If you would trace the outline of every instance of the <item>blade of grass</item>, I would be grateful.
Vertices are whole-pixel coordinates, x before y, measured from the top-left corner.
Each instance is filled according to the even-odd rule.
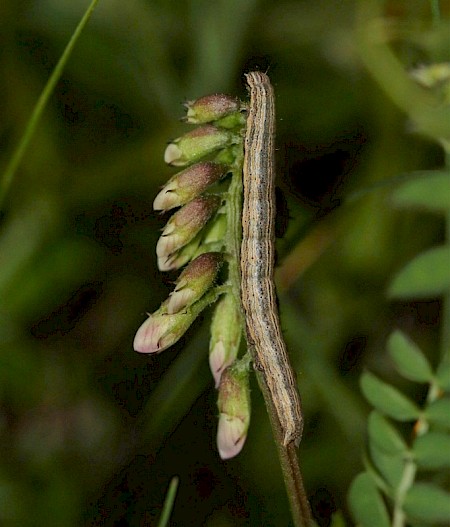
[[[171,481],[166,496],[160,520],[157,527],[166,527],[168,524],[173,507],[179,482],[179,478],[175,476]]]
[[[71,37],[66,47],[38,99],[24,131],[23,135],[14,152],[0,181],[0,210],[2,207],[7,193],[11,184],[16,171],[21,162],[45,108],[56,85],[81,33],[89,20],[99,0],[92,0]]]

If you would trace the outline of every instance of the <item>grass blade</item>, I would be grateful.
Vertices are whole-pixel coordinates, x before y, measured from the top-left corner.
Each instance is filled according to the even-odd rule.
[[[72,52],[78,39],[91,16],[99,0],[92,0],[90,4],[71,37],[65,49],[47,82],[37,101],[26,127],[24,133],[11,158],[0,182],[0,208],[1,208],[16,171],[21,162],[36,129],[40,119],[53,91]]]

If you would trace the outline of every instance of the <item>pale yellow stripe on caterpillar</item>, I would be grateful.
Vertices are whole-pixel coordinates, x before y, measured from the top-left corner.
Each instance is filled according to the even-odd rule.
[[[283,432],[283,441],[285,446],[292,442],[298,447],[302,433],[303,421],[300,398],[294,374],[288,358],[287,349],[282,335],[277,307],[274,280],[274,253],[275,192],[274,183],[275,171],[274,160],[275,108],[273,88],[267,75],[261,72],[251,72],[245,75],[250,93],[244,149],[243,186],[244,190],[242,220],[243,230],[241,249],[241,294],[246,323],[246,328],[249,345],[254,347],[255,367],[261,371],[271,395],[272,401]]]

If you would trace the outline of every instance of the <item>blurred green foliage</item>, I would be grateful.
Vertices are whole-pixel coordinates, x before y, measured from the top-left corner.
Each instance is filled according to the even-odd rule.
[[[402,98],[404,82],[398,68],[449,60],[448,7],[443,3],[442,20],[433,15],[433,1],[393,0],[378,4],[369,1],[307,1],[195,0],[176,2],[141,0],[101,0],[68,64],[16,176],[0,217],[0,523],[5,526],[156,525],[172,475],[181,478],[171,524],[186,526],[289,525],[289,513],[275,451],[261,399],[254,386],[252,421],[245,449],[235,461],[221,462],[215,449],[216,395],[207,364],[209,314],[195,324],[181,342],[160,356],[146,357],[132,352],[133,334],[145,317],[167,297],[174,276],[164,277],[156,269],[155,244],[165,220],[152,212],[152,202],[160,185],[173,173],[162,161],[165,142],[183,132],[181,102],[212,92],[226,92],[246,98],[242,73],[253,68],[268,69],[277,93],[279,186],[285,191],[291,220],[285,237],[279,244],[280,264],[309,232],[329,239],[324,250],[298,256],[290,286],[280,294],[280,309],[303,400],[306,422],[300,457],[313,510],[320,525],[328,525],[331,512],[346,509],[345,497],[351,480],[361,470],[368,406],[362,401],[357,382],[364,365],[392,381],[392,362],[385,350],[386,338],[397,326],[410,335],[435,365],[438,357],[440,297],[388,301],[386,292],[393,276],[415,255],[444,240],[444,220],[438,213],[395,209],[389,184],[346,204],[347,195],[401,174],[443,166],[443,155],[432,134],[446,126],[439,118],[410,120],[420,112],[420,99]],[[5,168],[42,88],[88,4],[86,0],[3,0],[0,5],[0,146],[0,172]],[[370,48],[370,27],[379,4],[390,23],[390,54]],[[419,404],[424,393],[414,391],[407,394]],[[312,263],[304,270],[303,257]]]

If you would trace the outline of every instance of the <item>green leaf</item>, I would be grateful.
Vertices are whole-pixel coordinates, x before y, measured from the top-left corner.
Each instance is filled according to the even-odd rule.
[[[433,372],[427,359],[415,343],[413,342],[400,331],[395,331],[390,336],[387,344],[388,350],[395,363],[397,371],[406,378],[418,382],[430,382],[433,378]]]
[[[391,488],[397,488],[402,480],[405,464],[405,459],[408,453],[408,447],[401,436],[388,420],[383,417],[380,413],[374,411],[370,414],[368,423],[369,439],[369,447],[372,461],[378,472]]]
[[[450,468],[450,435],[438,432],[430,432],[422,436],[419,436],[415,441],[413,447],[413,452],[418,465],[420,468],[429,469],[443,469]]]
[[[417,171],[410,174],[413,177],[418,175],[421,179],[410,179],[393,191],[392,196],[392,200],[396,206],[417,206],[432,210],[444,212],[450,208],[450,171],[425,171],[421,172]]]
[[[403,394],[393,387],[377,378],[376,376],[369,372],[365,372],[361,378],[361,388],[368,401],[377,409],[382,413],[399,421],[409,421],[417,419],[420,413],[419,408]]]
[[[390,495],[392,489],[390,485],[380,473],[379,469],[375,465],[374,461],[371,456],[371,452],[363,454],[363,463],[365,471],[370,477],[382,494],[386,495]]]
[[[406,495],[404,503],[404,511],[413,519],[430,523],[437,522],[450,522],[450,495],[435,485],[424,483],[417,483],[410,489]]]
[[[436,381],[439,387],[446,392],[450,392],[450,362],[442,362],[438,367],[436,374]]]
[[[403,455],[401,453],[393,454],[387,454],[375,444],[371,443],[369,446],[371,458],[376,469],[388,486],[394,489],[399,486],[403,476],[405,463]]]
[[[351,512],[357,524],[362,527],[390,527],[390,522],[389,517],[383,500],[371,477],[366,473],[360,473],[354,480],[351,485],[348,499]]]
[[[436,401],[432,403],[426,408],[425,413],[426,418],[433,424],[440,425],[450,429],[450,397],[446,397]]]
[[[403,455],[408,451],[408,447],[402,437],[392,425],[381,414],[376,411],[372,411],[369,417],[368,424],[368,429],[370,442],[378,447],[382,451],[387,454],[391,454],[391,455],[400,453]]]
[[[392,298],[424,298],[435,297],[447,292],[450,288],[450,245],[436,247],[418,255],[399,272],[392,282],[388,290],[388,295]]]

